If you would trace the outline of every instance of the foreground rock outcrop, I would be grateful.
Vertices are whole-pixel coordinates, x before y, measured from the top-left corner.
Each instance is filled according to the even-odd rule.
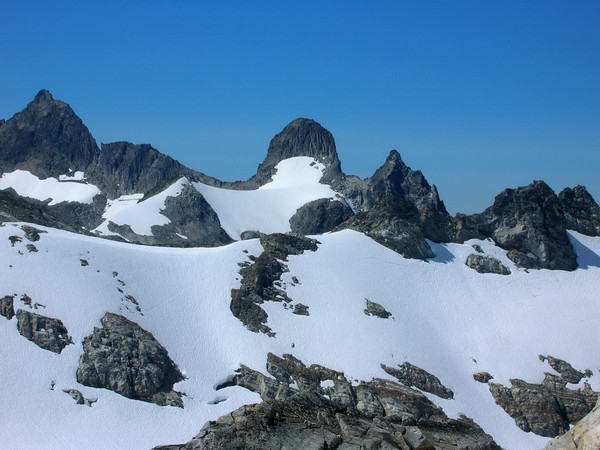
[[[563,435],[549,442],[544,450],[597,450],[600,446],[600,400],[589,414],[588,414],[567,432]]]
[[[335,448],[354,449],[499,449],[492,438],[470,419],[462,417],[458,420],[449,418],[420,392],[388,380],[376,379],[353,386],[342,373],[317,365],[306,367],[302,362],[290,355],[279,357],[268,354],[267,369],[275,379],[243,366],[227,385],[239,385],[259,393],[264,401],[257,405],[248,405],[205,425],[189,443],[165,448],[196,449],[331,449]],[[290,387],[294,381],[297,387]]]
[[[489,389],[495,400],[515,421],[516,425],[526,432],[530,432],[547,437],[556,437],[568,431],[570,424],[575,424],[591,411],[598,400],[600,394],[592,390],[590,386],[586,381],[583,389],[571,389],[567,388],[568,381],[563,376],[578,382],[584,374],[572,368],[572,366],[564,361],[550,357],[540,357],[541,361],[548,360],[552,367],[560,371],[564,376],[545,373],[545,377],[540,384],[529,383],[519,379],[510,379],[511,387],[489,382],[489,376],[477,381],[488,382]],[[589,377],[592,372],[586,371]]]
[[[185,379],[175,364],[170,358],[166,349],[148,332],[135,323],[118,314],[106,313],[101,320],[103,328],[94,328],[94,333],[83,340],[84,352],[80,358],[76,381],[86,386],[109,389],[129,398],[155,403],[162,406],[174,406],[183,407],[181,394],[173,390],[173,385]]]

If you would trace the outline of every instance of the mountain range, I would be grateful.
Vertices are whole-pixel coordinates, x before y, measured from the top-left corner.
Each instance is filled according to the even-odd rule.
[[[371,177],[364,179],[343,173],[332,134],[312,119],[296,118],[272,139],[255,175],[246,181],[224,182],[186,167],[147,144],[120,142],[98,145],[84,123],[67,104],[42,89],[23,111],[0,123],[0,240],[3,250],[0,331],[4,348],[0,373],[3,379],[0,442],[8,447],[187,448],[540,448],[594,408],[600,386],[593,376],[600,353],[593,345],[600,336],[596,325],[600,307],[600,207],[582,185],[557,193],[542,181],[500,192],[491,206],[478,214],[449,216],[437,190],[420,172],[410,169],[395,149]]]

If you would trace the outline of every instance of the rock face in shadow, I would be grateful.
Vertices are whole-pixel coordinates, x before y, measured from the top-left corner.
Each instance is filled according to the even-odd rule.
[[[566,188],[558,196],[563,211],[566,224],[566,228],[590,236],[600,236],[600,208],[593,198],[583,186],[577,186],[574,188]]]
[[[122,316],[107,312],[101,321],[103,328],[94,328],[94,333],[83,340],[84,352],[80,358],[76,381],[86,386],[109,389],[129,398],[155,403],[162,406],[174,406],[183,407],[181,394],[173,390],[173,385],[185,379],[168,354],[167,350],[158,343],[152,334],[143,329],[138,325]]]
[[[0,159],[0,172],[11,172],[16,169],[26,170],[41,178],[45,178],[69,173],[69,169],[74,170],[87,167],[99,155],[99,150],[93,137],[81,120],[67,104],[61,101],[54,100],[51,94],[46,90],[41,90],[22,112],[16,114],[0,126],[0,148],[2,152]]]
[[[61,320],[47,317],[20,309],[16,312],[17,322],[17,327],[20,334],[43,349],[60,354],[65,347],[73,342]]]
[[[486,256],[474,254],[470,254],[467,258],[465,264],[469,267],[475,270],[480,273],[491,273],[503,275],[508,275],[512,272],[498,260],[498,259]]]
[[[248,405],[205,425],[189,443],[176,447],[185,449],[258,448],[288,448],[317,449],[340,448],[358,450],[368,448],[404,449],[447,448],[498,449],[493,439],[471,420],[463,416],[458,420],[450,419],[420,392],[387,380],[375,379],[355,386],[347,380],[344,374],[318,365],[307,367],[299,360],[290,355],[279,357],[269,353],[267,368],[275,380],[243,366],[228,385],[238,385],[259,393],[264,401],[257,405]],[[289,386],[294,382],[298,385],[297,389]]]
[[[285,306],[290,306],[292,301],[281,287],[279,281],[282,274],[289,271],[284,263],[289,255],[298,255],[306,251],[317,251],[317,240],[291,234],[274,233],[269,235],[261,235],[260,241],[264,249],[263,253],[253,260],[252,264],[246,263],[239,272],[242,277],[240,289],[232,289],[230,308],[233,315],[237,318],[251,331],[264,333],[270,336],[275,336],[274,332],[266,324],[268,315],[259,305],[267,301],[284,302]]]
[[[425,236],[421,230],[421,221],[419,212],[413,203],[404,199],[388,198],[381,201],[373,208],[367,212],[357,214],[342,224],[337,230],[346,228],[361,232],[370,237],[377,242],[401,254],[406,258],[423,259],[431,258],[435,256],[431,248],[425,240]]]
[[[146,193],[160,186],[167,187],[166,182],[176,180],[182,177],[193,177],[200,174],[189,169],[170,157],[163,154],[148,144],[134,144],[127,142],[115,142],[107,144],[102,144],[102,151],[95,157],[93,162],[88,166],[86,174],[91,183],[97,185],[110,198],[116,198],[123,194],[140,193]]]
[[[320,199],[308,203],[299,208],[289,221],[292,232],[307,235],[321,234],[330,231],[354,215],[352,210],[346,203],[336,200]]]

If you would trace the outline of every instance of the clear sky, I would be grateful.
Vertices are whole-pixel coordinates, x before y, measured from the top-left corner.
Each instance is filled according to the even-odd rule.
[[[543,179],[556,191],[582,183],[600,201],[600,1],[318,1],[259,1],[255,2],[153,1],[54,2],[23,0],[3,3],[0,12],[0,118],[7,119],[25,107],[40,88],[50,89],[55,98],[68,102],[100,143],[121,140],[150,144],[190,167],[224,180],[248,179],[264,159],[270,139],[296,117],[314,118],[333,133],[345,173],[369,177],[383,162],[391,149],[397,149],[410,168],[422,170],[430,183],[436,184],[450,212],[479,212],[492,203],[495,195],[505,188],[525,185],[536,179]]]

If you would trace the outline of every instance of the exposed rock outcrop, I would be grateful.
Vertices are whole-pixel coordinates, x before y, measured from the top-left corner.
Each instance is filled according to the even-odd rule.
[[[6,319],[10,320],[15,315],[14,306],[14,296],[10,295],[11,296],[5,296],[0,299],[0,315],[4,316]]]
[[[419,212],[413,203],[405,199],[393,198],[386,198],[378,203],[367,212],[359,213],[342,224],[337,230],[346,228],[355,230],[363,233],[379,243],[399,253],[407,258],[424,259],[431,258],[435,256],[431,248],[427,243],[421,228],[421,221]]]
[[[288,268],[284,263],[289,255],[296,255],[301,254],[305,251],[317,251],[317,240],[291,234],[277,234],[261,235],[260,241],[264,249],[263,253],[256,258],[252,264],[245,265],[240,271],[242,278],[240,289],[232,289],[230,308],[233,314],[237,318],[251,331],[264,333],[270,336],[275,336],[274,332],[266,324],[268,315],[259,305],[267,301],[283,302],[288,306],[291,301],[284,289],[275,284],[284,272],[288,272]]]
[[[600,394],[592,390],[590,386],[586,381],[583,389],[572,390],[567,388],[567,379],[546,372],[543,382],[539,384],[530,383],[517,379],[510,379],[511,387],[506,387],[500,384],[488,383],[490,391],[498,404],[514,419],[516,424],[523,430],[547,437],[555,437],[564,433],[569,429],[569,425],[577,422],[590,412],[598,400]],[[574,370],[571,365],[562,360],[540,355],[540,361],[546,361],[556,370],[571,380],[579,382],[583,376],[591,376],[591,371],[586,371],[587,375]]]
[[[98,400],[94,399],[88,399],[84,397],[82,393],[78,390],[74,389],[65,389],[62,391],[66,393],[70,396],[75,400],[76,404],[85,405],[89,407],[91,407],[93,403],[94,403]]]
[[[522,380],[512,379],[510,388],[494,383],[489,383],[489,388],[497,403],[514,419],[516,424],[523,430],[547,437],[555,437],[566,432],[569,428],[569,424],[578,422],[593,408],[598,398],[598,393],[592,391],[587,383],[585,389],[574,391],[566,388],[566,382],[559,377],[547,374],[541,384],[528,383]]]
[[[487,237],[491,237],[498,246],[509,251],[508,256],[518,266],[528,268],[543,269],[574,270],[577,266],[577,258],[566,232],[566,227],[562,208],[558,198],[551,188],[542,181],[537,181],[530,185],[515,189],[507,189],[496,197],[493,205],[480,214],[471,216],[470,220],[476,224],[476,230]]]
[[[545,450],[595,450],[600,448],[600,399],[590,413],[589,413],[567,432],[563,435],[553,440],[546,445]]]
[[[593,236],[600,236],[600,208],[584,186],[577,186],[574,188],[566,188],[559,194],[558,198],[563,211],[567,229],[573,230],[586,235]]]
[[[588,369],[586,374],[573,368],[571,364],[561,359],[555,358],[549,355],[547,356],[539,355],[539,359],[543,362],[547,361],[550,366],[556,371],[560,374],[561,378],[567,382],[567,383],[576,384],[580,382],[582,378],[586,377],[591,375],[591,371]]]
[[[315,449],[338,448],[352,449],[373,448],[401,449],[448,448],[493,449],[499,448],[490,436],[467,417],[456,420],[449,418],[420,392],[390,381],[377,379],[354,386],[339,372],[316,365],[308,367],[291,355],[285,355],[281,359],[269,353],[267,367],[276,380],[243,367],[234,379],[236,384],[260,393],[264,400],[261,404],[244,406],[216,421],[208,422],[191,442],[177,447],[188,449],[253,448],[294,448]],[[292,380],[297,383],[298,389],[289,387]],[[322,388],[324,380],[334,385]]]
[[[469,267],[475,270],[480,273],[491,273],[503,275],[507,275],[511,274],[510,269],[503,265],[498,259],[486,256],[474,254],[470,254],[467,258],[465,264]]]
[[[294,215],[290,219],[290,223],[291,231],[297,233],[305,235],[312,235],[325,233],[330,231],[354,215],[352,210],[345,202],[334,200],[324,199],[320,199],[308,203],[299,208]]]
[[[94,328],[94,332],[83,340],[84,352],[80,358],[76,381],[86,386],[109,389],[129,398],[155,403],[162,406],[174,406],[183,407],[181,394],[173,390],[173,385],[184,378],[164,347],[157,342],[153,335],[125,317],[107,312],[101,320],[103,328]]]
[[[20,309],[18,309],[16,314],[17,320],[17,327],[20,334],[43,349],[60,354],[66,346],[73,343],[72,338],[68,335],[68,331],[61,320],[47,317],[34,313]]]
[[[428,392],[444,399],[451,399],[455,396],[453,392],[442,384],[440,380],[434,375],[418,367],[413,365],[408,362],[404,362],[398,369],[381,364],[384,371],[393,376],[404,385],[411,387],[415,387],[423,391]]]
[[[366,308],[364,311],[365,314],[370,316],[372,315],[381,318],[385,319],[389,318],[392,314],[386,310],[383,306],[375,302],[370,301],[369,299],[365,299],[366,303]]]

